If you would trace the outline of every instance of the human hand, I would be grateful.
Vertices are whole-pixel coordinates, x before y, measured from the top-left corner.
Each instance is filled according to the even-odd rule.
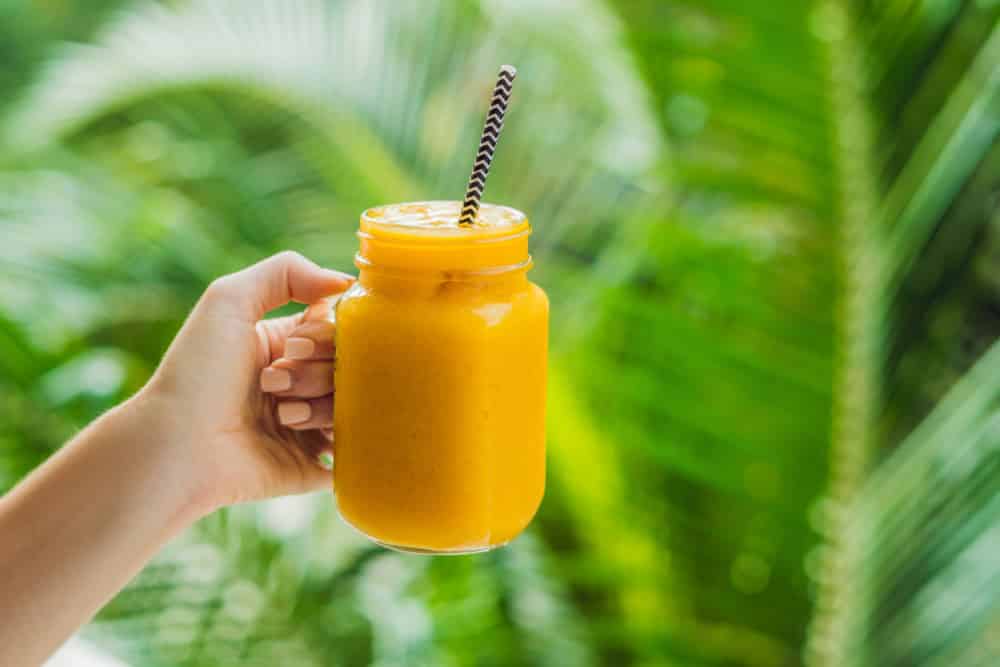
[[[179,456],[188,457],[192,467],[195,501],[202,513],[227,504],[330,487],[331,473],[319,464],[318,455],[330,449],[333,402],[333,323],[327,319],[331,305],[327,298],[346,289],[354,279],[349,275],[319,267],[295,252],[283,252],[241,271],[216,280],[209,286],[171,345],[149,385],[137,397],[155,425],[173,434],[167,440],[177,443]],[[294,316],[262,320],[265,313],[292,300],[313,305],[305,312]]]
[[[319,465],[316,457],[331,445],[323,430],[330,426],[332,414],[333,325],[325,320],[331,304],[324,299],[349,287],[353,277],[319,267],[299,255],[287,251],[212,283],[190,314],[149,383],[129,401],[103,414],[0,500],[0,569],[5,578],[0,604],[0,664],[39,664],[132,578],[163,544],[204,514],[226,504],[331,487],[331,473]],[[305,314],[261,321],[265,313],[291,300],[313,304]],[[280,400],[260,388],[286,386],[281,370],[289,372],[290,386],[280,391]]]

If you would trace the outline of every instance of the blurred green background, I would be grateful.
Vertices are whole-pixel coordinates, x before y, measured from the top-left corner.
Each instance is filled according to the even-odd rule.
[[[288,247],[332,267],[350,268],[358,213],[371,204],[461,196],[497,66],[511,61],[521,72],[485,198],[526,210],[534,221],[535,280],[549,292],[553,305],[548,491],[539,518],[513,546],[484,556],[430,559],[374,549],[338,521],[328,494],[233,508],[202,521],[156,559],[83,633],[131,665],[737,666],[1000,665],[1000,32],[997,0],[432,0],[87,1],[0,0],[0,491],[10,487],[90,420],[140,387],[209,280]]]

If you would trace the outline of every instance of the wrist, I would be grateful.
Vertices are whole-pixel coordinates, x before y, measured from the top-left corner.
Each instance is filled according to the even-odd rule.
[[[217,509],[204,468],[196,458],[197,450],[193,445],[197,439],[186,423],[184,411],[171,396],[151,383],[109,413],[106,418],[114,423],[114,429],[124,441],[144,459],[152,476],[151,490],[170,514],[169,520],[185,527]]]

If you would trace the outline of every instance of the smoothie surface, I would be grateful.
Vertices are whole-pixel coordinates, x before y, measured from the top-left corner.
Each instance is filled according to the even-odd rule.
[[[470,226],[461,226],[458,221],[460,216],[462,203],[458,201],[427,201],[385,205],[368,209],[362,215],[362,224],[368,223],[385,228],[398,228],[409,232],[437,234],[464,234],[488,232],[494,230],[501,233],[509,232],[527,223],[526,217],[522,212],[509,207],[485,203],[481,205],[476,221]]]

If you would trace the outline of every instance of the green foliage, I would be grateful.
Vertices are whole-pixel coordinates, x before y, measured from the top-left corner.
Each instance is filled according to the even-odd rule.
[[[847,635],[847,654],[858,664],[985,665],[996,659],[995,627],[1000,615],[1000,603],[991,590],[996,573],[995,553],[1000,535],[1000,343],[995,344],[866,483],[847,529],[848,539],[858,545],[858,599]]]
[[[92,418],[142,385],[202,288],[214,277],[287,247],[332,266],[350,267],[358,212],[381,202],[461,196],[496,66],[513,61],[522,72],[486,196],[528,211],[534,222],[535,277],[554,304],[547,497],[533,528],[510,547],[490,555],[432,560],[375,549],[340,522],[327,495],[229,509],[198,524],[150,565],[87,629],[92,638],[137,665],[797,665],[986,665],[996,621],[996,425],[1000,296],[998,4],[989,2],[654,0],[556,2],[189,0],[177,3],[0,3],[0,91],[0,230],[0,488],[8,488]]]
[[[823,525],[829,544],[820,554],[820,593],[807,657],[816,664],[932,664],[933,654],[948,651],[953,637],[973,634],[980,617],[973,616],[924,644],[931,649],[908,656],[884,640],[869,641],[871,627],[859,629],[859,618],[874,625],[883,621],[867,614],[871,606],[897,605],[920,588],[919,582],[893,579],[871,547],[884,537],[877,532],[859,536],[853,524],[873,519],[872,504],[890,504],[882,494],[886,483],[865,480],[872,470],[879,481],[879,463],[996,337],[1000,328],[979,315],[995,308],[996,293],[986,288],[962,295],[955,285],[979,283],[977,254],[991,246],[975,242],[991,235],[985,192],[1000,184],[995,158],[1000,119],[997,113],[999,9],[978,3],[899,3],[895,6],[829,3],[820,6],[842,26],[827,38],[833,88],[833,106],[839,117],[840,175],[846,263],[845,332],[838,407],[836,411],[829,502],[824,505]],[[927,554],[920,546],[886,536],[879,548],[898,552],[897,567],[920,569]],[[988,535],[993,526],[954,515],[944,522],[948,535]],[[949,497],[960,495],[955,486],[926,487],[898,472],[893,484]],[[912,507],[896,507],[893,520],[927,523],[926,510],[916,501]],[[898,615],[930,613],[935,600],[916,597]],[[953,317],[943,341],[926,326],[946,313]],[[940,435],[929,444],[942,457],[958,443]],[[970,404],[990,396],[993,389],[985,385],[969,395]],[[988,639],[980,637],[968,651],[989,653]],[[981,601],[971,594],[954,612],[975,608]],[[882,466],[891,469],[911,453],[898,452]],[[912,74],[919,58],[927,70],[919,78]],[[959,431],[952,435],[967,443],[977,436]],[[955,552],[940,558],[960,568]],[[869,576],[879,577],[866,588],[855,583]],[[906,21],[898,25],[902,5],[909,7]],[[916,80],[908,88],[899,84],[909,77]],[[980,593],[987,601],[994,595],[987,589]]]

